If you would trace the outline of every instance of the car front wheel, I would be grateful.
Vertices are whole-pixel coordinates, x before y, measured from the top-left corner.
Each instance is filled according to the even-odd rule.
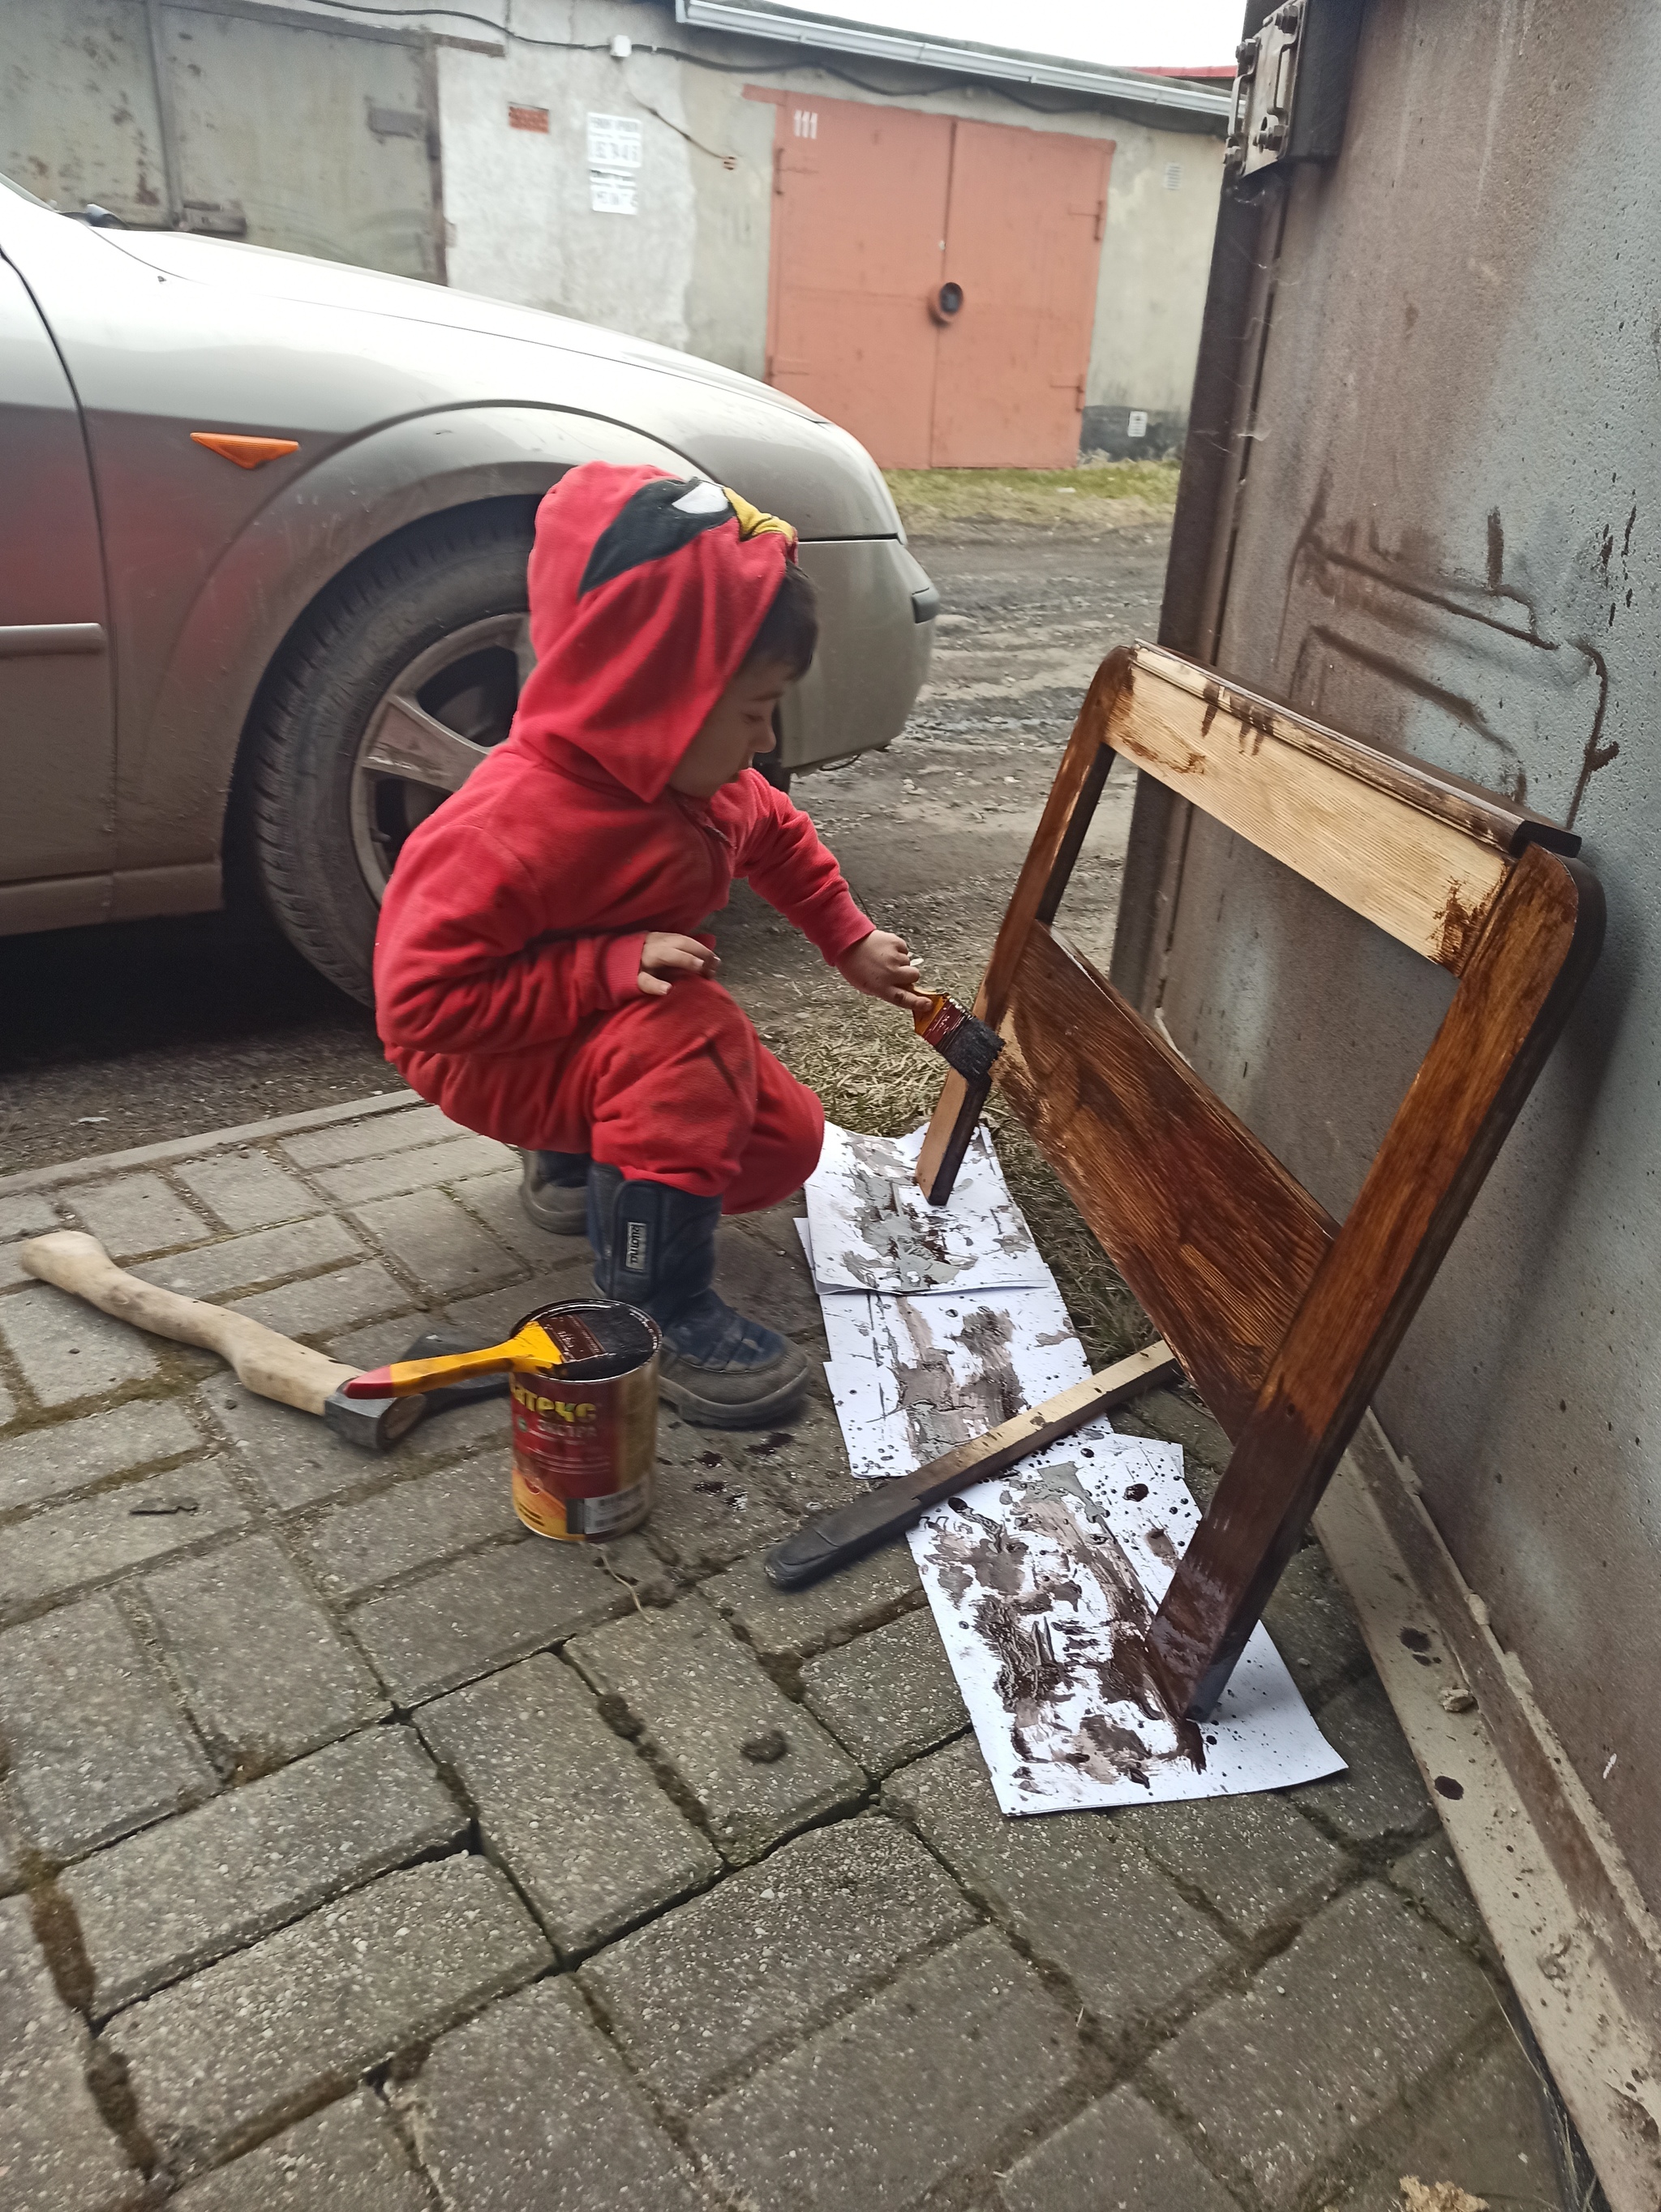
[[[508,734],[521,684],[532,665],[525,582],[535,507],[515,499],[415,525],[358,558],[309,609],[268,679],[252,730],[248,796],[253,860],[265,897],[287,935],[306,958],[342,988],[365,1003],[371,1001],[373,951],[379,906],[403,842]]]

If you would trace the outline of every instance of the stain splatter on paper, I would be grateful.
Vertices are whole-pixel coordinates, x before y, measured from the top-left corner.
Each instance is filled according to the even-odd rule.
[[[914,1182],[922,1131],[894,1140],[850,1133],[828,1124],[820,1163],[806,1186],[817,1285],[823,1290],[847,1288],[896,1295],[1007,1288],[1043,1283],[1049,1277],[1021,1212],[1008,1192],[984,1128],[976,1131],[948,1206],[932,1207]]]
[[[1147,1634],[1153,1611],[1199,1515],[1182,1477],[1180,1448],[1115,1435],[1104,1421],[1031,1461],[1018,1473],[980,1485],[935,1509],[911,1536],[912,1549],[1004,1812],[1025,1814],[1212,1796],[1284,1786],[1342,1770],[1263,1631],[1256,1632],[1215,1716],[1202,1729],[1167,1711],[1147,1662]]]

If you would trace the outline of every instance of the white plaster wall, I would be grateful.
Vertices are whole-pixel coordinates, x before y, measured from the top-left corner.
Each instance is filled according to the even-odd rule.
[[[1189,403],[1222,176],[1222,141],[1204,134],[1158,131],[1126,121],[1115,126],[1106,226],[1086,394],[1087,404],[1123,406],[1186,416]],[[1175,189],[1166,181],[1174,164]]]

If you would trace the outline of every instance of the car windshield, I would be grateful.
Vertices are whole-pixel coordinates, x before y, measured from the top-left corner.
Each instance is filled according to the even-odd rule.
[[[0,172],[0,185],[34,205],[50,211],[56,211],[46,203]]]

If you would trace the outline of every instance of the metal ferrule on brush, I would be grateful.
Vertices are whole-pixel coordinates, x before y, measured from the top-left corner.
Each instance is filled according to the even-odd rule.
[[[918,1036],[941,1054],[958,1073],[970,1081],[985,1079],[1004,1044],[995,1030],[942,993],[930,996],[928,1008],[914,1013],[914,1026]]]

